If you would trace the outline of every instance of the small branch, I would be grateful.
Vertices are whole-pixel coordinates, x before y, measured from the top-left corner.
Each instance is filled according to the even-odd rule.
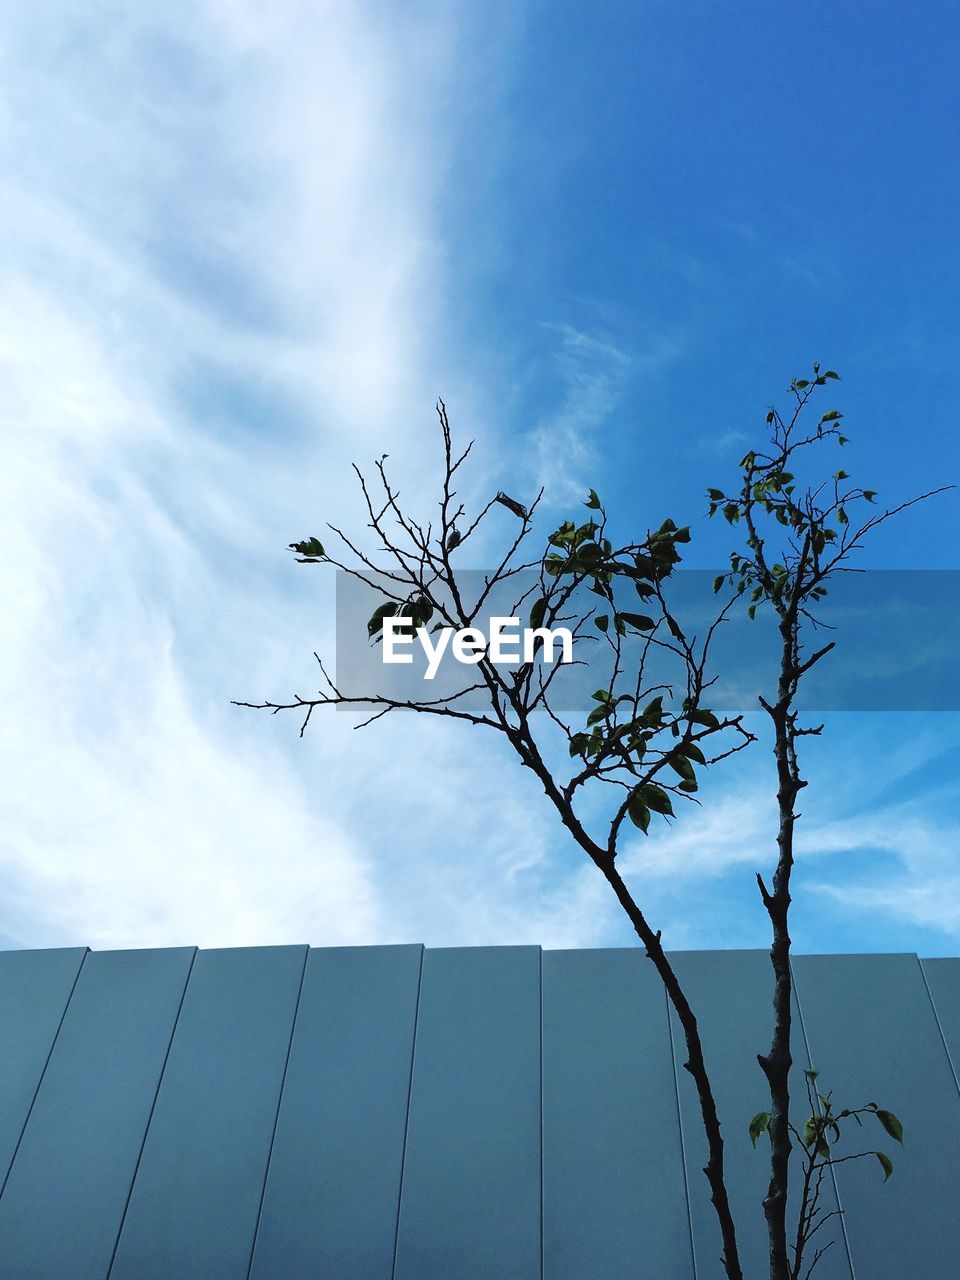
[[[815,652],[811,657],[795,669],[794,674],[794,679],[798,680],[828,653],[836,647],[836,642],[832,641]]]

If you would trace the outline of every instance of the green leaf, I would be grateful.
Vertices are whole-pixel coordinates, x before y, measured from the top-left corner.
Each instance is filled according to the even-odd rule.
[[[646,615],[638,614],[624,611],[619,615],[624,621],[638,630],[643,631],[655,629],[656,621],[652,618]]]
[[[651,817],[650,809],[634,791],[628,801],[627,813],[630,819],[645,835],[648,831]]]
[[[415,600],[410,608],[410,615],[413,627],[416,629],[426,625],[432,617],[434,612],[434,606],[427,597],[422,595]]]
[[[687,781],[696,781],[696,776],[692,765],[689,760],[675,750],[668,758],[667,763],[681,778]]]
[[[713,580],[713,593],[717,594],[720,590],[725,580],[726,576],[725,574],[720,574]]]
[[[382,631],[384,618],[390,616],[396,616],[399,607],[396,602],[389,602],[378,607],[374,612],[367,624],[368,636],[371,638]]]
[[[646,805],[653,811],[660,814],[674,816],[672,805],[669,795],[660,787],[652,783],[648,783],[640,786],[638,790],[640,796]]]
[[[607,705],[601,705],[592,709],[587,718],[587,725],[590,726],[596,724],[607,716],[609,712]]]
[[[595,490],[591,489],[590,488],[588,500],[583,504],[589,509],[597,510],[601,509],[601,504],[598,496]]]
[[[640,720],[647,724],[658,724],[662,721],[663,715],[662,705],[663,703],[663,697],[660,694],[648,703],[641,714]]]
[[[895,1140],[902,1145],[903,1143],[903,1126],[897,1117],[890,1111],[878,1108],[875,1112],[877,1118],[887,1133]]]
[[[658,574],[662,573],[665,567],[671,566],[679,561],[680,557],[674,546],[674,537],[652,541],[650,549],[653,556],[658,563]]]
[[[697,723],[714,730],[719,729],[720,723],[716,715],[708,709],[700,709],[689,713],[689,718],[693,723]]]
[[[863,496],[866,500],[870,502],[874,502],[876,497],[876,491],[870,490],[863,490]]]
[[[637,553],[634,558],[634,562],[636,570],[638,576],[652,581],[656,579],[657,573],[657,567],[652,557],[641,553]]]
[[[752,1119],[749,1124],[748,1133],[755,1148],[757,1140],[762,1134],[768,1130],[770,1119],[770,1113],[764,1112],[758,1112]]]
[[[809,1147],[817,1138],[820,1128],[819,1118],[815,1116],[811,1116],[805,1121],[802,1138],[805,1147]]]
[[[609,615],[600,615],[595,617],[594,623],[597,628],[603,632],[607,632],[609,625]]]
[[[547,603],[546,599],[542,597],[533,604],[529,616],[530,628],[535,629],[542,627],[544,619]]]
[[[844,416],[837,410],[831,410],[822,415],[820,422],[825,423],[836,421]]]
[[[325,557],[325,551],[323,546],[317,538],[313,537],[297,543],[288,544],[290,549],[302,556],[314,561]]]
[[[584,564],[594,562],[602,558],[603,551],[597,543],[588,541],[579,546],[577,553],[579,560]]]
[[[888,1180],[892,1174],[893,1170],[893,1164],[889,1157],[884,1153],[879,1151],[874,1151],[873,1153],[879,1161],[884,1173],[884,1181]]]
[[[722,490],[714,488],[709,488],[707,491],[709,497],[713,502],[723,501],[725,496]]]

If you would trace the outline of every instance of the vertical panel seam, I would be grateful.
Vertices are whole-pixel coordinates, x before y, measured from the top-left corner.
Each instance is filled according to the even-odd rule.
[[[671,1007],[667,990],[663,987],[663,993],[669,1041],[671,1070],[673,1078],[677,1125],[679,1137],[681,1168],[686,1206],[690,1254],[693,1278],[697,1280],[698,1273],[694,1235],[692,1208],[687,1167],[687,1155],[683,1129],[679,1082]]]
[[[411,1046],[409,1075],[404,1128],[397,1199],[397,1206],[391,1272],[391,1280],[394,1280],[396,1273],[402,1200],[412,1098],[412,1091],[418,1032],[424,965],[425,947],[421,945],[416,1004],[414,1014],[413,1036]]]
[[[540,1280],[544,1280],[544,1119],[544,1080],[543,1047],[544,1040],[543,1025],[543,949],[539,946],[539,1052],[538,1056],[539,1070],[540,1150],[539,1154],[540,1186],[539,1206],[540,1212]]]
[[[90,951],[88,946],[83,953],[58,1022],[26,1113],[11,1159],[0,1186],[0,1198],[4,1192],[18,1154],[44,1078],[51,1059],[83,968]]]
[[[308,945],[305,950],[282,1073],[277,1103],[264,1172],[246,1274],[248,1280],[251,1274],[254,1260],[256,1245],[260,1227],[267,1184],[268,1180],[289,1064],[300,1008],[306,968],[311,949]]]
[[[940,1036],[953,1077],[959,1093],[960,1093],[960,1079],[958,1075],[957,1068],[950,1050],[932,991],[927,980],[927,975],[922,960],[917,956],[919,966],[924,987],[928,996]]]
[[[850,1272],[851,1280],[856,1280],[856,1273],[853,1258],[853,1253],[848,1235],[845,1216],[835,1167],[831,1165],[830,1176],[839,1213],[839,1221]],[[791,984],[797,1009],[803,1043],[809,1069],[813,1069],[813,1060],[804,1018],[793,958],[791,956],[790,961]]]
[[[105,1276],[105,1280],[110,1280],[115,1262],[136,1179],[138,1174],[147,1138],[153,1118],[159,1093],[163,1080],[193,969],[199,949],[194,947],[164,1056],[143,1134],[124,1203],[108,1267]]]

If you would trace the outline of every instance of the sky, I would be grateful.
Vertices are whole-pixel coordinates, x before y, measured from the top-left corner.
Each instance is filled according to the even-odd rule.
[[[196,0],[149,5],[36,3],[11,7],[0,52],[0,544],[0,683],[0,945],[8,947],[386,943],[628,946],[632,937],[604,883],[567,839],[546,803],[494,736],[420,717],[355,731],[339,713],[309,726],[231,706],[316,688],[315,651],[334,651],[333,578],[292,560],[285,546],[331,522],[363,526],[350,466],[388,452],[407,500],[425,511],[435,499],[439,458],[434,403],[442,395],[459,438],[477,440],[468,495],[546,490],[545,515],[563,518],[592,485],[621,522],[693,522],[688,564],[713,569],[726,557],[725,531],[702,520],[705,487],[725,483],[790,378],[819,360],[843,375],[831,390],[850,430],[845,467],[891,502],[960,477],[954,372],[960,355],[956,52],[960,17],[950,4],[593,4]],[[959,952],[958,719],[956,713],[832,713],[822,739],[807,741],[792,934],[797,950]],[[752,877],[774,861],[773,761],[766,740],[709,779],[702,807],[624,849],[620,869],[670,947],[764,947],[769,932]],[[957,569],[957,497],[947,494],[884,528],[862,554],[865,568]]]

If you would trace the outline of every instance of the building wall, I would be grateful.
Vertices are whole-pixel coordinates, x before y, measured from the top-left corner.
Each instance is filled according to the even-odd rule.
[[[697,1098],[683,1065],[683,1043],[654,970],[639,949],[542,952],[535,947],[444,949],[404,947],[0,952],[0,1280],[564,1280],[722,1280],[718,1234],[708,1200]],[[796,957],[795,1095],[802,1095],[802,1067],[816,1066],[839,1108],[877,1100],[905,1123],[902,1152],[878,1127],[862,1139],[889,1152],[897,1167],[888,1184],[874,1160],[841,1165],[828,1189],[834,1238],[815,1280],[954,1280],[960,1248],[956,1151],[960,1150],[960,961],[879,955]],[[698,1016],[724,1128],[728,1178],[747,1280],[765,1275],[765,1143],[751,1147],[746,1125],[765,1104],[765,1084],[755,1059],[770,1037],[770,970],[765,951],[675,953],[673,959]]]

